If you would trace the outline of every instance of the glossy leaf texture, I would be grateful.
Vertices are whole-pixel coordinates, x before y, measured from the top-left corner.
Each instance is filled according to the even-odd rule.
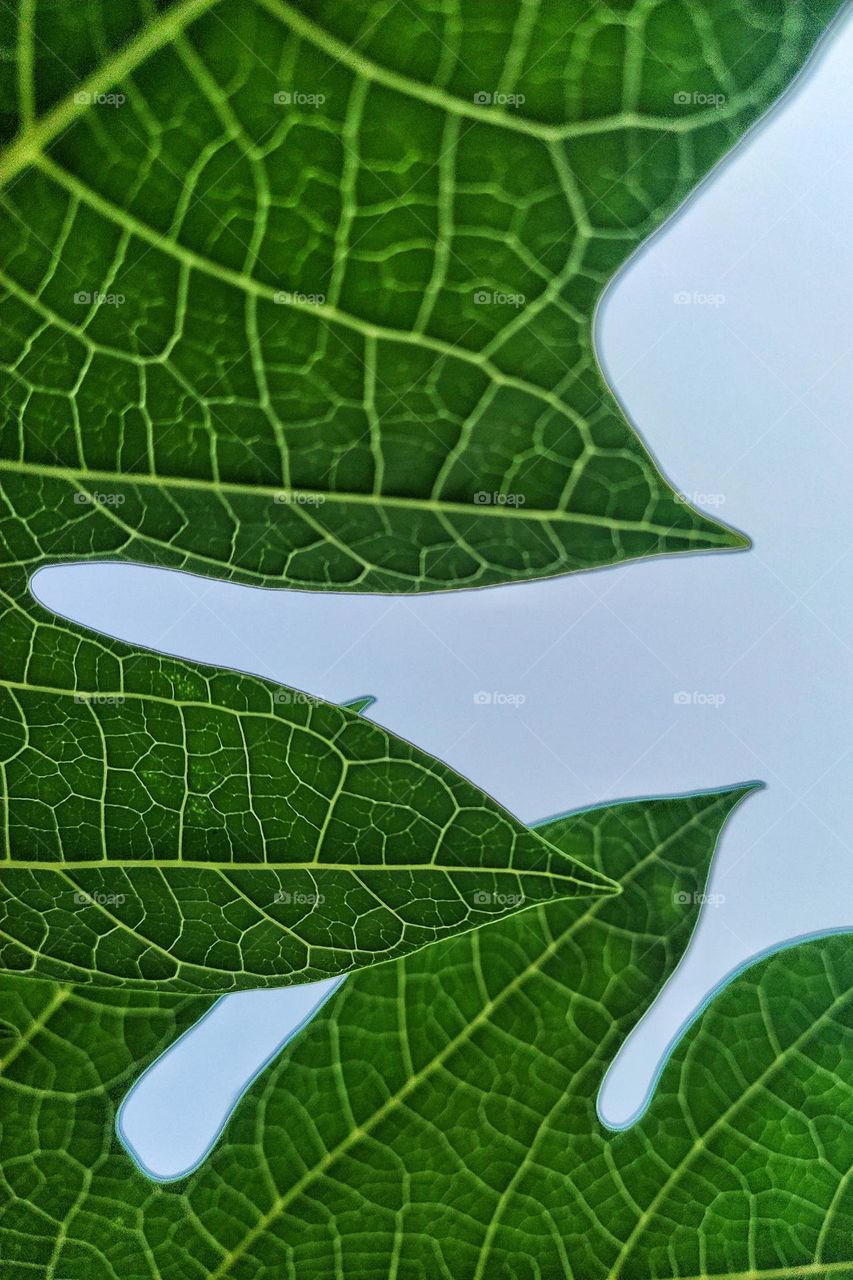
[[[5,768],[12,793],[6,816],[8,855],[0,879],[0,960],[4,969],[97,984],[154,984],[167,990],[218,991],[310,981],[384,961],[555,897],[617,893],[619,886],[556,849],[447,766],[359,716],[370,698],[343,709],[235,672],[215,672],[165,658],[121,659],[121,646],[91,640],[102,678],[109,669],[115,694],[60,696],[62,691],[28,682],[1,693],[18,746]],[[41,653],[45,672],[56,654]]]
[[[0,100],[8,143],[0,159],[0,765],[5,967],[79,980],[147,980],[203,988],[308,979],[394,955],[495,915],[499,896],[518,904],[577,890],[576,873],[479,792],[380,730],[255,680],[155,657],[86,633],[35,605],[27,581],[40,566],[66,560],[127,558],[263,585],[407,591],[470,586],[592,567],[635,555],[733,545],[733,536],[676,501],[604,387],[592,351],[593,310],[609,277],[792,78],[837,5],[652,4],[500,6],[487,19],[477,6],[348,4],[184,0],[156,7],[117,0],[64,7],[24,0],[0,13],[0,46],[16,56]],[[467,891],[492,894],[489,912],[473,911]],[[380,869],[353,885],[352,867]]]
[[[26,520],[40,491],[56,513],[47,542],[58,557],[75,502],[88,502],[99,552],[253,581],[371,591],[438,590],[542,577],[660,553],[744,546],[745,540],[679,501],[626,421],[600,375],[593,347],[594,310],[609,279],[792,80],[840,3],[643,2],[591,6],[579,0],[542,0],[541,4],[388,5],[385,0],[183,0],[155,7],[130,0],[89,0],[65,14],[55,5],[25,0],[3,11],[3,46],[16,51],[18,76],[6,88],[7,147],[0,160],[3,423],[0,456],[10,520]],[[13,556],[25,537],[9,533]]]
[[[113,1134],[116,1106],[136,1075],[206,1008],[203,999],[101,992],[12,978],[3,980],[4,1017],[19,1029],[2,1076],[4,1207],[0,1239],[8,1280],[173,1280],[302,1280],[452,1277],[559,1280],[824,1280],[851,1274],[851,1080],[849,1030],[853,961],[848,937],[825,939],[777,954],[740,975],[706,1010],[670,1058],[646,1116],[630,1131],[607,1132],[596,1117],[595,1094],[614,1053],[670,975],[689,940],[718,832],[744,793],[733,792],[591,810],[546,825],[549,839],[623,883],[621,897],[546,906],[352,978],[314,1022],[251,1087],[207,1163],[181,1183],[158,1187],[136,1172]]]

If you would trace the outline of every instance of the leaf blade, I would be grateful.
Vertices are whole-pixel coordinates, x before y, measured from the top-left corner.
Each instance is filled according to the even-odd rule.
[[[140,1067],[206,1006],[203,1001],[114,993],[97,1017],[111,1026],[100,1091],[91,1099],[80,1004],[93,997],[68,989],[52,1039],[43,1036],[4,1087],[10,1100],[23,1079],[46,1093],[34,1133],[30,1099],[16,1108],[9,1171],[44,1168],[67,1139],[67,1096],[52,1097],[49,1078],[56,1045],[84,1088],[73,1106],[86,1112],[87,1166],[95,1169],[93,1188],[64,1187],[53,1216],[75,1215],[56,1263],[74,1280],[77,1258],[100,1280],[99,1265],[133,1276],[143,1257],[163,1276],[184,1265],[188,1276],[265,1280],[289,1267],[311,1280],[325,1276],[334,1257],[354,1280],[385,1274],[394,1256],[401,1276],[441,1265],[463,1277],[518,1275],[533,1257],[544,1280],[565,1275],[565,1258],[584,1280],[655,1275],[662,1280],[791,1280],[798,1275],[843,1275],[851,1263],[842,1190],[846,1102],[853,1088],[844,1050],[844,1024],[832,1008],[850,999],[850,939],[837,937],[788,949],[744,972],[704,1013],[667,1065],[648,1115],[634,1129],[617,1134],[601,1129],[594,1098],[609,1058],[677,962],[692,930],[716,835],[744,794],[740,792],[619,806],[562,818],[550,830],[572,857],[596,847],[599,868],[623,878],[624,894],[603,904],[556,903],[525,924],[522,916],[351,979],[322,1015],[251,1088],[207,1165],[168,1190],[127,1174],[126,1157],[111,1135],[115,1106]],[[16,1230],[35,1244],[27,1259],[49,1258],[57,1230],[22,1200],[9,1206],[7,1238],[14,1251]],[[22,1032],[55,997],[52,984],[5,979],[10,1010],[27,996]],[[96,1210],[117,1186],[131,1226],[118,1229]],[[688,1119],[707,1140],[708,1156],[697,1151]],[[819,1137],[825,1160],[811,1154]]]

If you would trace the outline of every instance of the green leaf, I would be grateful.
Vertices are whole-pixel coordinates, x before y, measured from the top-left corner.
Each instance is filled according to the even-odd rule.
[[[851,1204],[844,1180],[850,1157],[852,1088],[848,1040],[852,977],[850,939],[832,938],[778,954],[744,973],[707,1009],[668,1062],[649,1112],[635,1128],[618,1134],[603,1129],[594,1110],[597,1090],[613,1054],[673,970],[689,938],[718,831],[744,791],[628,804],[560,819],[546,829],[568,854],[586,856],[623,883],[623,895],[591,904],[557,903],[352,978],[312,1025],[251,1088],[207,1164],[179,1185],[155,1186],[135,1171],[113,1134],[116,1107],[137,1074],[207,1007],[203,1000],[118,992],[106,994],[6,977],[4,1014],[20,1028],[19,1048],[2,1075],[4,1207],[0,1238],[5,1280],[172,1280],[313,1280],[435,1276],[599,1280],[724,1280],[800,1280],[851,1275]]]
[[[341,704],[357,714],[361,714],[376,702],[376,698],[372,696],[366,696]]]
[[[384,0],[183,0],[157,5],[91,0],[64,16],[57,6],[21,0],[3,11],[2,46],[17,53],[18,73],[6,93],[8,145],[0,160],[4,428],[0,444],[14,558],[33,551],[26,529],[38,494],[49,505],[47,552],[69,555],[70,525],[85,525],[72,553],[115,555],[247,580],[360,590],[431,590],[548,576],[654,554],[747,545],[745,539],[677,501],[603,382],[593,348],[594,312],[608,280],[790,82],[841,1],[750,6],[731,0],[691,7],[666,0],[595,7],[577,0],[447,10],[424,0],[393,7]],[[72,505],[87,495],[96,501],[85,513]]]
[[[162,989],[216,991],[310,981],[397,957],[433,942],[556,897],[615,892],[614,882],[560,852],[451,769],[358,715],[372,698],[342,709],[237,673],[212,673],[181,663],[149,659],[140,676],[146,683],[155,667],[162,696],[145,698],[134,691],[135,666],[115,686],[125,693],[57,699],[55,691],[27,683],[7,693],[10,717],[19,716],[20,748],[11,759],[7,857],[0,882],[0,959],[3,968],[80,982],[155,983]],[[41,720],[48,692],[62,709],[62,722]],[[63,772],[43,766],[48,754],[65,760]]]
[[[267,585],[422,590],[558,573],[659,551],[732,545],[730,534],[675,501],[604,387],[592,351],[592,313],[608,277],[791,78],[836,6],[781,6],[763,14],[722,2],[701,22],[671,3],[605,9],[499,6],[492,18],[377,3],[290,5],[279,0],[187,0],[156,6],[92,0],[72,11],[24,0],[0,13],[2,48],[17,50],[17,73],[3,102],[15,133],[0,160],[0,355],[4,414],[0,422],[0,771],[6,968],[81,980],[149,980],[206,989],[307,979],[393,956],[498,914],[498,900],[530,902],[594,887],[478,791],[384,731],[261,682],[141,653],[60,621],[32,601],[27,580],[42,564],[81,559],[132,559]],[[724,105],[682,107],[674,94],[691,83],[726,94]],[[481,289],[526,297],[521,307],[475,301]],[[276,892],[325,897],[320,910],[274,900]],[[482,92],[524,94],[524,103],[481,102]],[[477,502],[480,491],[513,497],[516,505]],[[480,912],[465,895],[481,892],[493,900]]]

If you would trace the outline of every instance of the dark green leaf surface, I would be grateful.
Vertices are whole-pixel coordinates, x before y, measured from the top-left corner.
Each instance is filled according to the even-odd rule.
[[[581,871],[448,771],[346,711],[277,694],[268,683],[145,655],[55,620],[28,596],[29,574],[55,560],[126,558],[264,585],[414,592],[546,576],[652,554],[742,545],[741,539],[677,501],[602,383],[591,344],[594,308],[612,274],[786,86],[839,6],[839,1],[502,5],[261,0],[182,0],[155,6],[129,0],[23,1],[0,12],[6,150],[0,158],[0,644],[3,891],[11,896],[2,964],[82,980],[147,980],[147,992],[103,992],[8,975],[2,979],[2,1276],[11,1280],[378,1280],[763,1279],[851,1277],[850,1072],[841,1043],[853,973],[844,939],[805,946],[746,973],[704,1016],[669,1064],[651,1112],[631,1133],[606,1134],[594,1115],[594,1094],[616,1047],[672,970],[693,925],[709,852],[733,796],[619,807],[550,824],[548,837],[625,883],[623,896],[552,904],[355,977],[315,1025],[253,1088],[210,1163],[177,1188],[154,1188],[133,1170],[112,1134],[115,1106],[131,1081],[206,1005],[150,986],[200,990],[300,980],[389,957],[517,906],[578,890]],[[364,786],[336,788],[341,754]],[[382,867],[364,863],[371,839],[382,844]],[[481,915],[463,902],[466,891],[490,899]]]
[[[849,1168],[852,1138],[849,1028],[853,959],[848,938],[828,939],[779,954],[743,974],[706,1011],[667,1064],[648,1115],[629,1132],[607,1132],[595,1116],[596,1093],[612,1056],[674,968],[690,935],[716,834],[741,794],[737,792],[595,810],[547,825],[549,838],[623,882],[623,895],[589,905],[556,903],[352,978],[312,1025],[250,1089],[207,1164],[182,1183],[156,1187],[136,1172],[112,1133],[116,1106],[138,1072],[204,1009],[205,1001],[117,993],[106,996],[43,982],[6,978],[4,1016],[21,1029],[4,1074],[2,1147],[6,1202],[0,1226],[6,1280],[313,1280],[422,1280],[426,1276],[497,1280],[802,1280],[853,1275]]]
[[[26,583],[39,566],[63,560],[128,558],[266,585],[409,590],[474,585],[578,569],[660,551],[732,545],[731,536],[675,500],[605,391],[592,352],[592,312],[608,277],[792,77],[836,6],[623,4],[608,8],[561,3],[442,10],[417,0],[413,6],[190,0],[156,6],[93,0],[72,7],[24,0],[0,12],[2,48],[18,58],[4,101],[10,141],[0,161],[0,745],[5,967],[79,979],[143,978],[210,989],[313,977],[391,956],[498,914],[471,909],[471,892],[527,903],[578,889],[573,871],[477,791],[380,730],[262,683],[143,654],[60,621],[33,603]],[[275,901],[276,892],[325,897],[321,910]],[[676,101],[691,86],[716,103]]]
[[[7,857],[0,880],[0,959],[5,969],[98,984],[154,983],[166,989],[212,991],[310,981],[392,958],[552,898],[615,892],[618,886],[554,848],[451,769],[358,716],[372,698],[342,709],[237,673],[213,673],[167,659],[146,658],[141,676],[146,689],[156,667],[160,697],[144,697],[136,691],[133,662],[115,665],[117,695],[56,697],[63,718],[40,723],[34,709],[50,689],[24,683],[3,695],[21,744],[7,765],[13,797],[7,812]],[[64,770],[44,766],[48,755],[64,757]]]
[[[593,351],[593,312],[609,278],[788,84],[840,3],[649,2],[591,6],[584,0],[542,0],[542,4],[391,4],[386,0],[182,0],[156,7],[128,0],[81,0],[71,15],[55,4],[24,0],[3,10],[4,46],[17,52],[18,79],[7,90],[8,147],[0,160],[4,418],[0,449],[10,508],[21,518],[39,494],[59,513],[50,537],[60,543],[75,496],[114,496],[86,512],[104,554],[306,587],[407,591],[441,589],[547,576],[652,554],[744,545],[743,539],[677,501],[603,383]],[[16,553],[26,554],[21,531],[9,533]]]

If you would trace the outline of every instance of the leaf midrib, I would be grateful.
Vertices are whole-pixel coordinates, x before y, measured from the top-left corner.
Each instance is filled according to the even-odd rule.
[[[58,862],[34,859],[25,860],[3,857],[0,861],[0,869],[63,873],[70,871],[154,870],[160,872],[175,870],[208,870],[218,873],[245,871],[284,873],[303,871],[313,873],[334,872],[357,876],[367,872],[399,873],[405,871],[415,875],[422,872],[451,877],[458,874],[467,875],[508,876],[513,878],[530,877],[563,882],[567,881],[599,890],[603,896],[613,896],[613,891],[608,893],[608,885],[584,880],[570,872],[528,869],[521,867],[497,867],[481,866],[399,863],[369,863],[345,864],[305,861],[276,863],[268,860],[245,862],[236,861],[172,859],[81,859]],[[545,843],[545,852],[555,852],[576,865],[581,865],[556,847]]]
[[[548,523],[566,522],[625,531],[646,532],[704,542],[710,540],[732,547],[735,534],[678,529],[645,521],[633,521],[575,511],[494,504],[485,504],[393,495],[327,491],[191,477],[77,468],[0,458],[0,471],[66,479],[83,490],[90,481],[118,484],[129,487],[147,486],[177,488],[273,499],[281,494],[294,499],[294,505],[314,505],[311,499],[322,498],[320,506],[331,503],[397,507],[404,509],[431,510],[438,514],[480,516],[496,519],[531,519]]]
[[[60,986],[53,997],[28,1024],[26,1030],[20,1031],[15,1027],[15,1035],[13,1043],[8,1052],[0,1058],[0,1078],[6,1070],[38,1033],[45,1027],[56,1012],[73,993],[73,986]]]
[[[829,1275],[844,1272],[849,1276],[851,1269],[851,1261],[844,1261],[823,1263],[819,1262],[765,1269],[752,1269],[735,1272],[727,1271],[723,1273],[717,1272],[713,1273],[705,1272],[689,1276],[680,1275],[672,1280],[789,1280],[799,1280],[800,1277]]]
[[[254,710],[244,711],[219,703],[166,696],[149,692],[124,691],[119,689],[109,692],[102,690],[90,694],[95,699],[118,698],[157,703],[178,708],[193,707],[208,711],[213,709],[241,720],[246,717],[270,720],[280,725],[288,725],[317,739],[323,747],[335,753],[345,773],[359,764],[359,760],[350,760],[326,737],[315,730],[305,721],[296,725],[271,711]],[[431,769],[436,780],[442,784],[455,805],[455,816],[464,811],[479,811],[499,816],[513,825],[514,843],[527,837],[542,846],[542,851],[582,867],[572,858],[533,829],[524,827],[518,819],[497,802],[485,795],[486,804],[461,804],[452,794],[448,779],[435,772],[436,762],[427,759],[423,761],[414,756],[409,759],[410,766],[425,773]],[[11,691],[47,694],[52,697],[75,699],[88,692],[77,689],[60,688],[4,679],[3,687]],[[599,875],[599,881],[584,880],[578,877],[547,872],[540,873],[598,890],[605,896],[622,891],[614,880],[588,868],[593,875]],[[485,868],[475,868],[480,872],[494,870],[518,875],[527,872],[522,868]],[[36,863],[38,867],[50,866],[65,869],[71,865],[64,861],[60,863]],[[21,863],[7,857],[0,864],[20,867]],[[316,699],[318,707],[332,707],[340,713],[343,709]],[[176,859],[165,865],[186,866],[185,862]],[[135,866],[156,864],[131,860],[130,865]],[[98,704],[87,700],[86,704],[93,712]],[[96,864],[114,866],[115,862],[110,859]],[[200,866],[216,867],[221,864],[200,862]],[[294,867],[300,864],[282,863],[281,867]],[[233,869],[235,864],[229,862],[222,865]],[[360,864],[354,867],[355,873],[362,869]],[[266,864],[252,863],[255,869]],[[345,713],[356,718],[358,713]],[[437,869],[445,870],[436,864]]]
[[[315,1179],[324,1175],[329,1168],[354,1145],[373,1130],[386,1116],[402,1104],[409,1095],[475,1034],[512,995],[537,974],[577,931],[595,918],[604,900],[597,900],[572,921],[565,931],[546,945],[536,959],[513,977],[499,993],[494,996],[427,1062],[361,1124],[354,1129],[303,1174],[287,1192],[277,1197],[272,1206],[244,1236],[240,1244],[230,1251],[216,1270],[208,1275],[208,1280],[220,1280],[229,1273],[231,1266]],[[689,830],[707,819],[707,813],[694,813],[686,822],[635,864],[619,882],[623,886],[632,881],[649,864],[662,857],[663,851]]]
[[[697,1157],[707,1151],[714,1137],[765,1084],[786,1061],[790,1055],[798,1052],[814,1035],[833,1019],[834,1011],[842,1009],[851,998],[851,992],[845,989],[797,1037],[776,1054],[761,1074],[753,1079],[740,1092],[730,1106],[696,1137],[687,1152],[683,1155],[639,1217],[610,1270],[608,1280],[620,1280],[623,1265],[630,1260],[635,1245],[653,1218],[658,1208],[673,1187]]]
[[[219,0],[179,0],[171,9],[162,10],[119,50],[101,63],[88,77],[77,83],[69,94],[27,128],[22,129],[0,156],[0,188],[35,162],[47,146],[72,125],[90,108],[88,103],[76,101],[78,94],[88,93],[94,96],[104,92],[130,74],[143,62],[179,35],[190,24],[219,2]]]
[[[548,945],[533,964],[511,981],[450,1043],[389,1099],[363,1124],[355,1129],[313,1169],[309,1170],[286,1197],[280,1197],[265,1217],[270,1222],[277,1218],[289,1202],[304,1190],[302,1183],[308,1184],[354,1143],[367,1135],[378,1121],[402,1102],[421,1079],[428,1075],[471,1035],[476,1026],[489,1019],[496,1008],[522,983],[540,969],[546,958],[559,949],[572,934],[595,917],[601,904],[595,903],[585,910],[560,937]],[[850,1267],[849,1261],[836,1261],[722,1272],[703,1272],[680,1280],[794,1280],[798,1276],[842,1273]],[[649,862],[661,857],[668,844],[704,818],[704,814],[693,814],[689,820],[663,840],[628,872],[624,879],[630,882]],[[825,1012],[773,1061],[762,1075],[762,1080],[779,1066],[786,1055],[798,1048],[821,1027],[837,1005],[847,998],[847,993],[842,993]],[[233,1262],[244,1253],[250,1242],[245,1236],[242,1247],[228,1252],[209,1280],[218,1280],[229,1273]],[[59,989],[63,999],[75,993],[71,985]],[[739,1097],[729,1112],[736,1110],[744,1099]],[[616,1280],[618,1273],[611,1269],[610,1280]],[[258,1230],[253,1228],[251,1239],[257,1238]]]
[[[297,11],[287,0],[257,0],[257,4],[303,39],[366,80],[380,84],[453,115],[516,132],[549,144],[621,129],[638,129],[683,134],[733,118],[752,103],[753,95],[748,91],[730,96],[722,108],[715,106],[679,118],[624,112],[588,120],[552,124],[466,100],[430,84],[407,77],[366,57]],[[170,9],[161,12],[137,34],[42,116],[27,123],[26,103],[22,103],[24,125],[0,158],[0,190],[44,155],[46,148],[85,114],[90,105],[76,100],[78,93],[101,94],[119,82],[214,7],[221,0],[180,0]]]
[[[411,1092],[469,1038],[478,1025],[488,1021],[495,1010],[522,983],[517,978],[494,999],[485,1017],[478,1015],[438,1054],[379,1108],[366,1122],[355,1129],[295,1184],[285,1196],[279,1197],[255,1227],[245,1235],[241,1247],[232,1249],[216,1270],[210,1273],[208,1280],[220,1280],[230,1273],[232,1264],[245,1254],[246,1249],[268,1228],[317,1176],[321,1175],[357,1142],[368,1135],[379,1122],[404,1102]],[[846,992],[834,1000],[831,1006],[776,1058],[755,1084],[760,1084],[784,1063],[788,1054],[797,1051],[830,1020],[835,1009],[850,998]],[[557,940],[543,951],[537,962],[519,977],[524,981],[560,948],[576,926],[589,920],[597,908],[593,907]],[[726,1112],[726,1119],[733,1115],[753,1090],[748,1088]],[[620,1280],[621,1257],[609,1271],[607,1280]],[[790,1275],[802,1274],[802,1268],[790,1268]],[[633,1231],[628,1241],[633,1242]],[[708,1133],[717,1128],[716,1123]]]

